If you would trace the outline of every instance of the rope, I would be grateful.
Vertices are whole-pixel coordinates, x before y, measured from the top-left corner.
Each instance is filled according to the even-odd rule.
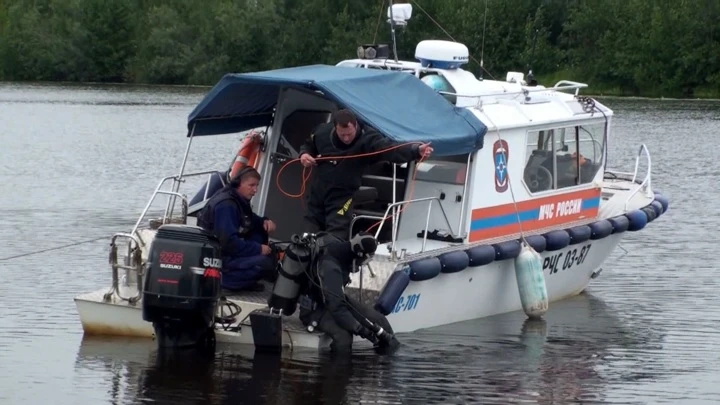
[[[423,9],[415,0],[411,0],[413,4],[415,4],[429,19],[449,37],[452,41],[457,42],[449,33],[447,30],[446,30]],[[493,80],[496,80],[492,74],[484,68],[483,64],[480,63],[474,56],[470,55],[470,58],[479,65],[481,69],[487,73]],[[483,49],[484,47],[484,33],[483,35]]]
[[[286,167],[292,163],[301,161],[299,157],[286,162],[280,169],[276,176],[276,185],[278,190],[283,194],[291,198],[301,198],[304,194],[306,190],[306,185],[312,171],[312,168],[303,167],[303,171],[301,177],[300,192],[297,194],[292,194],[285,191],[280,184],[280,175]],[[425,142],[416,142],[404,143],[377,151],[365,153],[340,156],[322,156],[314,157],[315,161],[322,160],[339,160],[361,158],[377,155],[406,146],[413,145],[421,145]],[[409,191],[409,200],[411,200],[414,192],[414,185],[418,170],[416,168],[411,179]],[[398,212],[390,216],[393,218],[405,209],[409,202],[408,200],[401,208]],[[368,232],[383,221],[381,220],[366,230]],[[424,155],[418,160],[418,164],[428,157]],[[384,217],[385,220],[389,217]]]
[[[506,170],[506,174],[508,183],[508,187],[510,191],[513,202],[515,213],[519,227],[520,233],[520,238],[524,243],[529,245],[526,240],[522,226],[522,222],[519,215],[519,211],[511,182],[511,177],[507,168],[508,159],[508,155],[507,151],[503,152],[503,157],[505,158]],[[498,140],[502,142],[504,141],[500,135],[500,132],[498,127],[486,113],[485,116],[492,126],[495,127],[495,130]]]
[[[576,98],[581,105],[584,111],[588,113],[598,111],[602,113],[607,123],[607,117],[603,111],[596,107],[594,98],[586,96],[576,96]],[[524,243],[528,244],[522,228],[522,222],[519,216],[519,211],[510,178],[509,172],[507,173],[508,183],[508,187],[510,190],[519,227],[520,233],[520,238]],[[492,126],[494,126],[497,137],[502,142],[503,140],[500,135],[499,128],[494,123],[490,117],[486,114],[485,116]],[[505,158],[506,166],[507,164],[507,150],[503,155]]]
[[[80,245],[94,242],[103,239],[107,239],[107,235],[102,237],[99,237],[92,239],[76,242],[56,247],[35,251],[17,255],[1,258],[0,257],[0,261],[5,261],[14,259],[33,255],[66,248]]]
[[[382,16],[383,9],[385,0],[381,0],[380,13],[379,11],[376,28],[373,39],[372,43],[374,44],[376,40],[377,36],[377,31],[378,33],[380,23]]]

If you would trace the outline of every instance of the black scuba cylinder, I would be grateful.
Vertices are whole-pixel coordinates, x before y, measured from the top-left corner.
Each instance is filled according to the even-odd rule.
[[[291,243],[285,251],[284,256],[281,260],[277,278],[273,287],[272,293],[268,300],[268,304],[271,310],[279,310],[282,315],[292,315],[296,310],[301,288],[306,284],[308,271],[311,263],[312,252],[310,244],[300,240],[295,234]]]

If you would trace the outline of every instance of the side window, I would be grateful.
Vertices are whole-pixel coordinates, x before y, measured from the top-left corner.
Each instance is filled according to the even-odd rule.
[[[585,184],[591,182],[601,167],[604,155],[605,135],[605,124],[592,124],[594,125],[579,126],[577,129],[577,138],[579,143],[580,163],[580,167],[579,180],[580,184]]]
[[[454,155],[428,159],[419,164],[415,180],[449,184],[464,186],[466,178],[468,155]]]
[[[550,190],[554,188],[555,169],[553,155],[555,129],[529,132],[527,144],[527,159],[524,171],[523,178],[526,185],[532,193],[536,193]]]
[[[533,194],[549,190],[567,188],[590,183],[600,168],[603,158],[605,138],[605,127],[603,123],[581,125],[530,132],[528,137],[527,152],[527,160],[524,173],[524,183]]]
[[[421,74],[421,80],[427,85],[433,89],[438,92],[453,93],[453,94],[441,94],[447,101],[456,106],[457,100],[456,91],[454,87],[450,84],[446,78],[434,72],[431,72],[426,74]]]

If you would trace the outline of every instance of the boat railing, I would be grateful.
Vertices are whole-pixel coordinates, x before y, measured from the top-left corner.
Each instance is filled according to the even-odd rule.
[[[624,209],[627,210],[630,200],[641,190],[646,193],[651,189],[651,159],[649,151],[644,143],[640,145],[638,152],[635,162],[635,166],[632,179],[632,182],[635,183],[638,181],[638,175],[640,160],[643,155],[646,157],[647,163],[647,168],[645,176],[642,181],[630,195],[626,199]]]
[[[558,91],[571,90],[575,90],[576,97],[579,93],[579,89],[588,87],[588,84],[573,81],[565,80],[560,80],[551,88]]]
[[[439,197],[434,196],[401,201],[396,202],[388,205],[385,212],[384,216],[377,218],[380,219],[380,223],[376,232],[375,237],[378,238],[381,230],[386,220],[393,215],[389,215],[390,211],[394,208],[407,204],[411,204],[421,202],[429,202],[426,214],[426,218],[421,253],[425,251],[432,205],[436,201],[440,209],[448,229],[452,237],[456,237],[444,208],[441,203]],[[397,240],[397,227],[393,225],[393,232],[391,240],[391,254],[396,255],[395,245]]]
[[[580,91],[578,90],[589,86],[585,83],[573,82],[574,81],[561,80],[552,87],[534,87],[522,86],[520,90],[505,91],[479,94],[463,94],[454,92],[438,91],[438,93],[445,95],[453,95],[457,97],[476,98],[510,95],[518,95],[522,94],[525,95],[538,92],[559,91],[575,90],[576,97]]]
[[[150,199],[144,208],[140,216],[134,226],[131,232],[134,235],[147,214],[151,206],[158,194],[163,194],[172,196],[174,198],[169,198],[167,204],[165,211],[160,221],[162,224],[167,223],[171,220],[176,198],[180,197],[182,204],[182,213],[181,220],[183,224],[187,221],[188,200],[186,196],[174,191],[160,190],[169,179],[173,181],[172,185],[173,189],[177,189],[182,182],[189,178],[199,177],[207,175],[208,179],[205,185],[204,197],[207,198],[209,191],[211,177],[218,172],[213,170],[184,174],[181,176],[168,176],[161,179],[154,191]]]
[[[360,267],[359,276],[359,301],[363,304],[363,294],[362,296],[363,288],[363,280],[364,270],[367,266],[368,271],[370,272],[370,276],[374,278],[376,275],[372,269],[369,262]],[[350,223],[349,230],[349,238],[352,238],[353,234],[353,228],[356,221],[360,219],[383,220],[385,217],[370,215],[363,214],[361,215],[357,215],[353,217]]]
[[[651,162],[651,157],[648,149],[645,144],[641,144],[635,159],[635,166],[633,172],[626,172],[611,170],[606,170],[606,173],[610,173],[616,178],[622,178],[628,181],[637,184],[635,188],[628,196],[625,201],[624,208],[626,211],[631,200],[636,194],[642,190],[645,193],[652,189],[651,180],[652,169]],[[639,179],[640,160],[644,156],[647,162],[647,167],[645,175],[641,182]]]
[[[431,210],[433,202],[437,202],[443,215],[450,234],[454,237],[456,236],[453,231],[446,213],[438,197],[427,197],[396,202],[388,205],[385,212],[384,216],[367,215],[365,214],[354,216],[350,222],[349,231],[349,238],[353,237],[353,230],[355,222],[361,219],[368,219],[380,221],[374,238],[378,238],[383,225],[388,217],[391,210],[403,204],[408,204],[429,201],[428,205],[425,224],[422,248],[421,253],[425,251],[427,239]],[[359,276],[359,289],[360,297],[362,297],[364,268],[367,267],[371,277],[376,276],[369,263],[360,267]],[[393,224],[393,231],[391,241],[391,248],[390,253],[394,259],[396,256],[395,244],[397,239],[397,228],[395,225],[396,219]]]

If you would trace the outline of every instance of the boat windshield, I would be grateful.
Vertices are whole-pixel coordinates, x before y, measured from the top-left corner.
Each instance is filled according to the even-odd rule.
[[[531,193],[535,193],[587,184],[591,183],[602,166],[604,158],[606,134],[604,122],[558,127],[532,131],[528,132],[526,163],[524,174],[524,181]]]

